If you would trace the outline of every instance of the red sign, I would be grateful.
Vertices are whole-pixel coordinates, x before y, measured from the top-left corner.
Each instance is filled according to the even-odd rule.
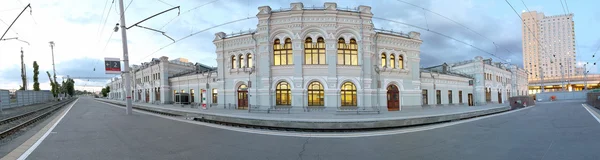
[[[105,64],[104,62],[105,70],[106,74],[121,74],[121,68],[120,59],[118,58],[105,58]]]

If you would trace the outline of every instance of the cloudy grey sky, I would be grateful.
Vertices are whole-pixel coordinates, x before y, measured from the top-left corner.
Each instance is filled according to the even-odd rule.
[[[121,32],[112,32],[113,28],[118,21],[118,1],[108,0],[2,0],[0,4],[0,31],[5,31],[24,6],[30,3],[33,10],[27,9],[8,32],[5,38],[18,37],[31,45],[14,40],[0,41],[0,89],[18,89],[20,82],[20,49],[24,49],[30,87],[32,83],[32,62],[37,61],[40,65],[40,80],[42,89],[49,89],[48,79],[44,72],[52,70],[52,58],[48,42],[53,40],[56,44],[54,49],[56,68],[59,77],[68,75],[72,77],[108,77],[113,75],[104,75],[102,63],[104,57],[122,57]],[[330,2],[337,2],[338,7],[356,7],[361,4],[371,6],[375,17],[383,18],[410,24],[436,31],[465,42],[522,66],[521,31],[520,20],[504,0],[404,0],[436,12],[462,24],[483,35],[483,37],[439,16],[396,0],[381,0],[375,1],[357,0],[326,0]],[[147,21],[140,25],[162,30],[175,39],[180,39],[191,34],[219,24],[256,15],[258,6],[270,5],[273,9],[288,8],[290,3],[298,1],[282,0],[164,0],[124,0],[125,6],[129,5],[125,15],[128,26],[149,16],[175,6],[181,6],[181,13],[178,17],[176,12],[169,12]],[[216,66],[213,42],[214,33],[222,31],[228,33],[256,28],[257,19],[250,19],[204,31],[160,50],[172,41],[158,33],[140,28],[132,28],[128,30],[128,40],[131,64],[138,64],[147,61],[154,57],[167,56],[172,59],[180,57],[212,66]],[[421,66],[427,66],[469,59],[478,56],[496,58],[469,46],[424,30],[388,21],[374,20],[375,27],[402,32],[417,31],[422,33],[423,42],[421,57]],[[567,0],[569,11],[575,14],[575,26],[577,41],[577,59],[579,63],[594,62],[592,55],[600,44],[600,40],[593,30],[600,22],[600,12],[592,6],[598,6],[600,2],[589,0]],[[529,9],[543,12],[547,15],[564,14],[560,1],[523,0]],[[76,80],[77,89],[97,90],[107,82],[104,80]],[[508,0],[518,12],[524,11],[525,7],[520,0]],[[322,6],[325,1],[321,0],[302,0],[305,6]],[[591,71],[597,73],[597,67],[591,67]],[[502,48],[494,47],[493,42]],[[195,8],[207,3],[204,7]]]

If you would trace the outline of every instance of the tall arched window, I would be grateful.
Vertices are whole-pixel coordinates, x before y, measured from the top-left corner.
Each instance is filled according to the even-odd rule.
[[[324,106],[324,89],[321,83],[315,81],[310,83],[307,90],[308,92],[308,106]]]
[[[349,82],[345,82],[341,87],[340,95],[341,97],[341,105],[344,106],[357,106],[357,91],[356,87],[353,83]]]
[[[325,46],[324,39],[321,37],[318,38],[316,44],[313,44],[312,38],[308,37],[305,41],[305,64],[326,64],[325,57]]]
[[[387,65],[386,53],[385,52],[381,54],[381,66],[384,67]]]
[[[338,64],[341,65],[358,65],[358,47],[357,43],[355,39],[350,39],[350,44],[346,44],[344,39],[340,38],[338,41]]]
[[[236,56],[234,55],[232,56],[231,57],[231,68],[234,69],[238,67],[236,67],[237,65]]]
[[[246,64],[249,65],[246,67],[252,68],[253,66],[252,58],[252,54],[248,53],[247,56],[247,60]]]
[[[276,105],[291,105],[291,90],[290,85],[286,82],[279,82],[276,87]]]
[[[398,68],[403,69],[404,69],[403,57],[404,56],[400,55],[398,57]]]
[[[238,62],[239,68],[244,68],[245,67],[244,64],[245,60],[244,62],[244,57],[241,53],[238,57],[239,57],[239,61]]]
[[[391,54],[390,57],[390,68],[396,68],[395,62],[395,58],[394,54]]]
[[[293,63],[292,47],[292,43],[290,38],[287,38],[285,41],[284,45],[280,45],[280,40],[278,39],[275,40],[273,45],[274,55],[274,65],[292,65]]]

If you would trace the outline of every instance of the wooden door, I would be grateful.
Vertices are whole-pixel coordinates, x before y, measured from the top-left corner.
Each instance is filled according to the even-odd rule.
[[[238,109],[247,109],[248,105],[248,92],[246,91],[238,91]]]
[[[398,88],[394,85],[390,85],[387,89],[387,107],[389,111],[398,111],[399,109],[399,93]]]
[[[498,103],[502,103],[502,94],[499,90],[498,95]]]
[[[470,94],[469,92],[468,97],[468,106],[473,106],[474,105],[473,100],[473,94]]]

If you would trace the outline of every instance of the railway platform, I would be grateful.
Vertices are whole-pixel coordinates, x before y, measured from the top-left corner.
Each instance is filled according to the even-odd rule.
[[[153,111],[182,116],[191,119],[208,122],[263,127],[267,127],[297,129],[337,130],[356,129],[393,128],[421,125],[452,121],[476,117],[508,111],[511,108],[506,104],[493,104],[481,106],[462,106],[458,105],[452,106],[424,107],[410,107],[404,108],[400,111],[383,112],[380,114],[338,114],[339,111],[333,110],[314,111],[308,112],[301,110],[293,110],[288,112],[269,114],[262,112],[255,113],[247,110],[231,109],[220,107],[210,107],[206,109],[177,105],[168,104],[164,105],[160,105],[145,103],[138,103],[134,102],[134,107],[148,111]],[[124,105],[125,101],[102,99],[95,100],[118,105]]]

